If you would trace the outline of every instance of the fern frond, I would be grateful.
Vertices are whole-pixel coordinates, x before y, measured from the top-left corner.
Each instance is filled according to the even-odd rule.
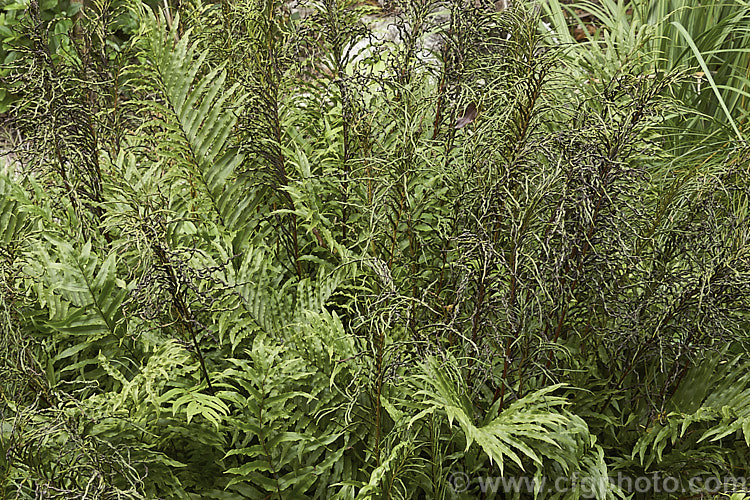
[[[722,355],[717,354],[707,358],[689,371],[671,401],[671,410],[657,416],[648,426],[633,448],[632,457],[646,468],[656,464],[662,467],[671,464],[682,464],[693,472],[702,471],[707,464],[698,462],[694,465],[685,463],[685,456],[709,458],[717,466],[725,461],[721,449],[735,449],[750,458],[750,363],[741,355],[722,362]]]
[[[87,342],[94,342],[107,335],[120,336],[126,320],[121,307],[128,291],[123,285],[118,285],[115,253],[110,253],[101,262],[97,253],[92,251],[92,242],[85,242],[80,249],[68,242],[51,235],[46,235],[46,243],[50,245],[51,253],[46,245],[40,245],[32,255],[28,268],[29,272],[37,278],[37,288],[39,299],[42,305],[50,305],[50,317],[46,324],[57,332],[75,336],[84,336]]]
[[[11,177],[0,173],[0,244],[8,245],[17,238],[18,233],[22,231],[26,217],[26,213],[22,208],[27,201],[22,189],[18,185]]]
[[[241,232],[253,217],[256,205],[263,197],[248,195],[248,184],[240,180],[237,170],[244,160],[244,154],[233,144],[232,134],[237,121],[236,108],[242,104],[244,98],[238,91],[238,85],[226,86],[227,73],[223,67],[205,69],[208,51],[200,51],[191,43],[189,31],[180,37],[175,32],[178,20],[174,22],[172,31],[168,30],[163,19],[159,23],[150,12],[148,22],[151,26],[151,33],[144,54],[152,60],[152,70],[166,103],[156,110],[172,116],[163,118],[167,130],[164,137],[169,144],[162,146],[162,152],[187,169],[199,179],[209,200],[222,225],[231,231]]]
[[[528,458],[539,467],[543,465],[542,460],[534,449],[534,442],[546,443],[553,446],[559,446],[552,437],[555,430],[568,425],[570,419],[559,410],[568,403],[563,397],[549,395],[564,386],[557,384],[534,392],[517,401],[501,412],[499,416],[481,425],[477,425],[473,406],[460,388],[465,386],[449,363],[440,364],[432,358],[424,366],[425,374],[421,377],[425,387],[416,394],[425,396],[425,402],[431,406],[430,412],[437,408],[445,414],[451,426],[455,420],[465,434],[467,451],[475,441],[480,446],[491,460],[496,463],[502,472],[508,459],[523,469],[522,457]],[[410,425],[427,413],[422,412],[411,420]]]

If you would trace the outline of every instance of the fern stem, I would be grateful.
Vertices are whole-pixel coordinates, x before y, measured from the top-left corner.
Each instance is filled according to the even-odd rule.
[[[199,362],[202,376],[207,385],[209,393],[213,395],[214,391],[206,365],[204,357],[198,341],[196,333],[191,323],[192,314],[189,308],[182,298],[177,277],[173,267],[164,250],[160,245],[154,243],[153,248],[155,253],[166,271],[174,304],[178,314],[179,323],[184,331],[186,330],[189,334]]]
[[[376,438],[375,447],[375,453],[376,463],[378,467],[381,465],[380,453],[381,437],[381,404],[382,382],[383,381],[382,372],[384,334],[381,327],[378,334],[378,344],[376,352],[376,390],[375,413]]]
[[[258,406],[258,414],[259,430],[258,439],[260,442],[263,449],[263,452],[269,465],[269,469],[273,476],[277,494],[280,500],[283,500],[278,474],[276,468],[273,463],[272,457],[268,447],[267,441],[263,433],[264,426],[263,413],[266,401],[266,394],[265,387],[268,374],[266,371],[263,378],[263,382],[260,388],[262,396]]]

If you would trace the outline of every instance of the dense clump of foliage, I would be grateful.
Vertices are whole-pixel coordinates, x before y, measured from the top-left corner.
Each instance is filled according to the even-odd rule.
[[[692,495],[695,476],[743,477],[750,459],[750,363],[746,357],[750,327],[750,149],[746,143],[750,8],[738,2],[647,12],[645,2],[516,5],[500,11],[490,2],[415,0],[389,3],[386,26],[374,31],[381,9],[349,0],[321,0],[300,5],[267,0],[165,2],[159,13],[142,5],[94,0],[67,30],[53,30],[35,0],[30,0],[14,39],[23,40],[2,77],[15,94],[6,119],[22,138],[0,176],[0,487],[3,498],[526,498],[627,498],[630,492],[607,478],[662,475],[676,479],[680,493],[647,492],[644,499]],[[481,478],[501,477],[586,478],[557,491],[489,491]],[[582,8],[597,19],[589,41],[578,43],[568,35],[568,25],[581,22]],[[722,9],[719,24],[700,27],[711,9]],[[720,491],[742,498],[741,487],[721,485]],[[122,39],[122,19],[138,20]]]

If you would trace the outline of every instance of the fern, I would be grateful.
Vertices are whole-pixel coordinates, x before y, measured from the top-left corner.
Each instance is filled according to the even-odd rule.
[[[19,234],[25,228],[26,212],[21,208],[28,203],[25,194],[16,181],[4,174],[0,174],[0,242],[5,247],[9,246],[13,241],[17,239]]]
[[[747,466],[750,447],[750,378],[746,361],[749,297],[748,149],[741,143],[705,148],[727,132],[716,128],[694,144],[673,130],[677,119],[706,124],[696,106],[673,99],[685,85],[685,72],[651,75],[648,32],[620,5],[538,6],[519,2],[499,13],[489,2],[395,0],[383,33],[362,15],[380,10],[353,0],[308,2],[257,0],[164,4],[162,15],[141,6],[115,21],[108,4],[95,0],[69,32],[52,32],[33,1],[24,25],[29,42],[3,70],[3,81],[27,90],[6,116],[21,136],[18,163],[0,178],[0,497],[345,499],[476,498],[482,493],[476,480],[458,493],[451,473],[501,480],[517,474],[538,480],[535,492],[497,491],[506,498],[613,499],[633,493],[608,486],[608,476],[673,475],[684,484],[695,474],[737,474]],[[567,16],[583,6],[599,17],[622,15],[628,22],[591,43],[566,44]],[[557,479],[581,479],[564,492],[549,489]],[[56,36],[66,54],[45,53]],[[741,92],[724,101],[736,108]],[[550,13],[556,34],[544,27]],[[744,22],[734,9],[731,26]]]
[[[742,457],[747,454],[746,450],[750,445],[750,382],[747,363],[741,355],[723,362],[719,356],[715,355],[690,370],[681,386],[672,399],[672,411],[666,411],[649,421],[646,430],[634,447],[632,457],[637,460],[647,469],[657,467],[679,470],[685,476],[706,473],[724,475],[740,465],[727,456],[727,450],[736,449]]]
[[[568,425],[570,418],[559,412],[559,408],[568,403],[562,398],[548,394],[563,386],[551,386],[530,394],[514,403],[494,418],[486,418],[482,425],[476,425],[474,409],[466,396],[458,392],[463,385],[456,379],[457,375],[449,365],[441,365],[434,359],[425,364],[425,374],[422,378],[426,388],[416,393],[425,397],[425,402],[430,408],[421,412],[411,420],[410,425],[436,410],[444,412],[449,424],[453,425],[454,419],[464,433],[467,451],[475,441],[499,468],[501,475],[508,460],[514,463],[521,469],[525,469],[521,457],[528,458],[538,467],[543,466],[542,459],[535,451],[534,441],[556,445],[552,435],[553,430],[559,427]]]
[[[208,54],[205,50],[200,52],[191,44],[189,32],[180,37],[177,33],[179,18],[174,20],[171,30],[167,29],[165,20],[157,21],[151,12],[145,14],[150,31],[144,55],[153,61],[149,69],[165,99],[163,106],[149,101],[145,106],[164,116],[166,143],[161,146],[162,154],[197,177],[221,224],[234,234],[242,234],[248,223],[255,217],[254,212],[261,197],[247,195],[247,182],[238,182],[238,167],[244,162],[244,156],[233,142],[233,131],[237,120],[236,109],[243,101],[236,84],[226,89],[226,71],[221,67],[205,70],[205,63]]]
[[[312,424],[300,409],[311,396],[305,392],[292,389],[304,384],[311,374],[302,370],[301,359],[284,359],[280,357],[281,347],[269,348],[257,342],[252,352],[248,352],[252,366],[248,361],[232,360],[236,368],[225,371],[224,376],[234,381],[232,389],[222,393],[223,397],[233,402],[235,406],[231,423],[234,428],[233,449],[227,453],[227,457],[242,458],[237,466],[228,469],[227,473],[236,476],[229,484],[241,482],[251,485],[256,495],[266,494],[280,498],[290,497],[301,498],[323,473],[341,458],[342,448],[324,458],[321,454],[337,436],[326,437],[306,435],[304,426]],[[317,462],[309,463],[309,454],[320,457]],[[304,456],[305,462],[300,463]]]

